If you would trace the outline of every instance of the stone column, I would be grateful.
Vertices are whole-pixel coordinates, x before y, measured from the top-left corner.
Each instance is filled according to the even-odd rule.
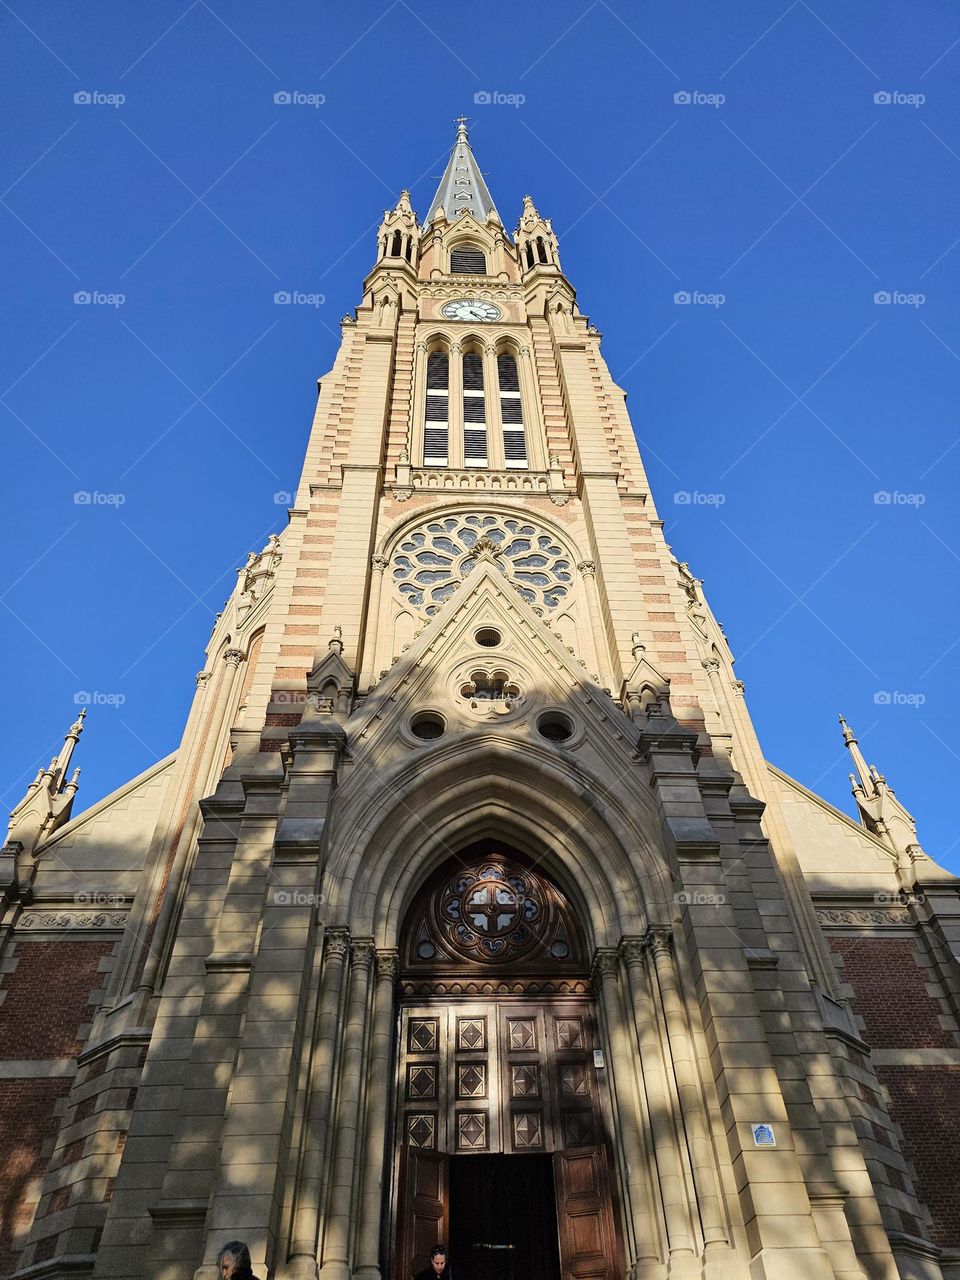
[[[290,1261],[279,1273],[281,1280],[291,1280],[296,1277],[312,1280],[316,1275],[320,1219],[319,1210],[329,1127],[334,1056],[337,1043],[345,965],[349,947],[347,930],[332,930],[327,933],[309,1082],[309,1098],[299,1176],[295,1194]]]
[[[663,1069],[661,1036],[655,1021],[652,997],[646,983],[642,940],[629,940],[622,944],[638,1044],[643,1081],[651,1127],[669,1252],[671,1277],[683,1276],[700,1279],[700,1268],[696,1253],[677,1132],[674,1126],[675,1111]]]
[[[400,959],[395,951],[378,951],[376,957],[376,977],[371,1034],[368,1052],[368,1075],[359,1231],[358,1270],[353,1274],[366,1280],[379,1280],[381,1273],[379,1264],[380,1252],[384,1175],[388,1167],[386,1152],[387,1122],[390,1104],[394,994]]]
[[[378,652],[380,647],[379,641],[381,626],[381,608],[384,578],[389,562],[383,555],[373,555],[371,562],[372,571],[365,630],[365,641],[363,649],[363,665],[359,685],[360,692],[365,692],[374,686],[379,680]]]
[[[705,1245],[708,1253],[714,1248],[726,1249],[728,1244],[714,1151],[708,1127],[699,1078],[680,991],[669,929],[651,930],[648,940],[659,988],[680,1104],[680,1118],[686,1134]]]
[[[483,353],[484,403],[487,434],[487,447],[488,467],[492,470],[504,470],[506,465],[501,416],[499,386],[499,375],[495,346],[485,343]]]
[[[576,565],[583,580],[587,602],[589,623],[597,671],[601,687],[609,689],[613,688],[610,672],[610,661],[604,632],[600,618],[600,611],[596,585],[596,563],[591,560],[583,560]]]
[[[595,954],[593,970],[594,982],[599,991],[610,1044],[612,1079],[618,1131],[626,1168],[630,1223],[634,1257],[629,1260],[630,1275],[637,1280],[658,1280],[664,1274],[659,1262],[656,1234],[650,1214],[647,1190],[647,1167],[638,1119],[634,1082],[637,1078],[637,1064],[630,1048],[625,1015],[618,979],[616,953],[611,949],[601,949]]]
[[[351,1212],[360,1123],[364,1049],[374,948],[370,940],[356,940],[351,945],[351,959],[339,1076],[339,1093],[336,1101],[334,1154],[330,1172],[326,1219],[324,1224],[323,1259],[320,1275],[321,1280],[350,1280]]]

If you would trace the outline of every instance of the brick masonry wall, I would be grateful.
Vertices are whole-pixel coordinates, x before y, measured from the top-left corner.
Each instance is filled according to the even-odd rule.
[[[840,961],[838,969],[841,980],[853,989],[855,1014],[863,1020],[865,1040],[875,1048],[958,1048],[958,1035],[942,1026],[941,1016],[946,1008],[928,992],[927,983],[933,979],[933,971],[920,965],[919,941],[912,938],[843,938],[830,938],[831,949]]]
[[[933,1220],[932,1241],[941,1246],[960,1246],[960,1067],[876,1067],[876,1074],[889,1093],[891,1115],[902,1130],[904,1151],[916,1171],[918,1196],[925,1202]]]
[[[80,1027],[93,1016],[90,994],[101,982],[100,962],[112,953],[113,943],[56,941],[49,943],[17,943],[12,950],[12,971],[3,973],[0,982],[0,1060],[30,1060],[74,1057],[84,1046],[78,1035]]]
[[[71,1079],[0,1080],[0,1151],[3,1155],[0,1170],[0,1275],[10,1275],[15,1268],[19,1252],[31,1225],[39,1196],[43,1173],[60,1123],[58,1103],[70,1091]]]
[[[30,942],[15,943],[5,958],[0,979],[0,1061],[45,1061],[73,1058],[83,1048],[85,1028],[95,1012],[90,996],[103,984],[102,963],[113,951],[113,943],[89,941]],[[16,1270],[18,1256],[34,1218],[43,1178],[62,1118],[62,1102],[72,1086],[72,1076],[52,1078],[33,1077],[0,1080],[0,1277]]]
[[[935,971],[927,962],[920,938],[911,936],[902,938],[830,938],[830,946],[838,962],[839,977],[849,988],[855,1013],[861,1021],[864,1037],[873,1049],[904,1050],[905,1064],[875,1066],[876,1077],[886,1090],[888,1116],[901,1129],[903,1153],[912,1166],[917,1193],[931,1216],[930,1237],[941,1246],[960,1244],[960,1066],[916,1064],[916,1051],[957,1049],[960,1041],[937,982]],[[925,1225],[902,1213],[900,1227],[912,1235],[926,1235]],[[883,1128],[873,1125],[878,1142],[883,1140]]]

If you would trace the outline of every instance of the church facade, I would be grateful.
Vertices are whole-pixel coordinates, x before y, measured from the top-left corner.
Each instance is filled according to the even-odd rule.
[[[300,484],[284,531],[248,560],[214,629],[178,750],[85,812],[72,816],[82,716],[15,810],[0,858],[0,1107],[4,1138],[0,1275],[47,1278],[214,1280],[218,1248],[233,1238],[249,1242],[256,1274],[275,1280],[409,1280],[443,1241],[458,1280],[959,1280],[960,1262],[960,885],[919,847],[913,820],[844,722],[857,822],[764,760],[725,638],[692,571],[667,548],[621,392],[561,266],[556,234],[528,196],[512,237],[502,223],[461,122],[445,176],[422,224],[404,192],[380,225],[375,261],[319,394]]]

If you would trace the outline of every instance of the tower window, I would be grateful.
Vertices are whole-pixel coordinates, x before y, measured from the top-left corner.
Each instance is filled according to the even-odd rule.
[[[510,353],[502,353],[497,358],[500,405],[503,434],[505,466],[510,469],[524,469],[528,466],[518,369],[515,358]]]
[[[526,245],[525,255],[526,257],[526,263],[528,268],[532,268],[534,264],[534,260],[532,244],[529,240]]]
[[[436,351],[429,355],[427,365],[426,400],[424,431],[424,466],[448,466],[449,400],[449,361],[446,352]]]
[[[544,242],[542,237],[537,237],[537,245],[538,259],[540,263],[548,263],[548,258]]]
[[[486,274],[486,261],[484,253],[480,250],[472,247],[462,247],[451,250],[451,272],[455,274]]]
[[[400,231],[394,232],[391,252],[391,256],[398,257],[402,256],[402,239]]]
[[[482,356],[476,353],[466,353],[463,358],[462,370],[463,382],[464,464],[469,467],[484,467],[488,465],[483,368]]]

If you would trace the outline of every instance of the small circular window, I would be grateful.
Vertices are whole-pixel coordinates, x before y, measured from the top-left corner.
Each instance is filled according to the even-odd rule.
[[[541,715],[537,721],[537,728],[540,734],[546,739],[553,742],[563,742],[569,739],[573,733],[573,723],[569,717],[560,712],[549,711]]]
[[[499,631],[494,628],[482,628],[476,632],[475,637],[476,643],[483,647],[497,647],[501,642],[502,637]]]
[[[443,735],[446,726],[443,717],[434,712],[423,712],[414,716],[410,723],[410,729],[415,736],[424,741],[436,740]]]

